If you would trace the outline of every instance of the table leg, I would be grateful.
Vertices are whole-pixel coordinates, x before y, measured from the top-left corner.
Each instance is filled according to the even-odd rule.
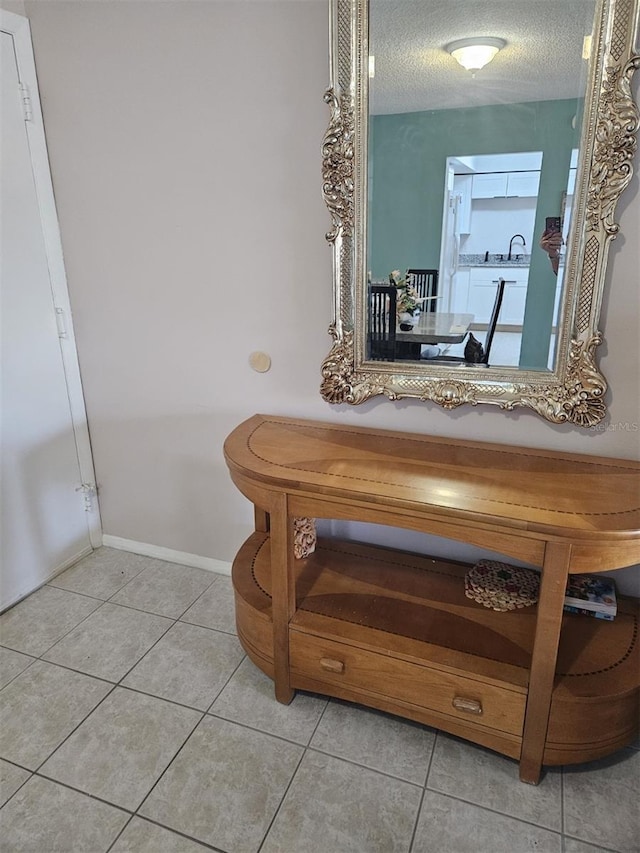
[[[294,693],[290,686],[289,647],[289,623],[295,611],[295,582],[293,570],[293,524],[288,512],[287,494],[277,494],[271,511],[270,522],[273,641],[275,694],[278,701],[286,705],[292,700]]]
[[[254,528],[256,532],[262,532],[267,533],[270,529],[270,517],[269,513],[254,505]]]
[[[569,544],[548,542],[545,551],[537,613],[536,628],[531,664],[520,765],[520,780],[537,785],[540,776],[553,690],[558,647],[560,636],[565,592],[572,548]]]

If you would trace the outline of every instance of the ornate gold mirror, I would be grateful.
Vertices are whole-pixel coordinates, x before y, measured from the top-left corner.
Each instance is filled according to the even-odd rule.
[[[528,406],[552,422],[592,426],[604,418],[606,383],[594,359],[602,337],[598,325],[609,244],[616,234],[615,207],[632,176],[639,116],[629,84],[640,59],[634,52],[640,0],[448,0],[330,0],[331,87],[324,96],[332,113],[323,148],[323,190],[334,228],[326,235],[333,248],[335,318],[330,330],[334,343],[323,365],[322,395],[328,402],[358,404],[375,395],[429,399],[451,410],[463,403],[491,403],[507,410]],[[455,48],[480,40],[498,49],[487,65],[458,58]]]

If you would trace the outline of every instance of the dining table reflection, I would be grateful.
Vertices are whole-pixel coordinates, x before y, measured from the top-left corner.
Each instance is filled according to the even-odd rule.
[[[474,315],[469,313],[460,313],[442,312],[437,310],[432,312],[422,312],[419,317],[418,322],[412,327],[411,331],[403,331],[398,323],[396,330],[396,342],[402,342],[418,344],[454,344],[462,342],[474,320]]]

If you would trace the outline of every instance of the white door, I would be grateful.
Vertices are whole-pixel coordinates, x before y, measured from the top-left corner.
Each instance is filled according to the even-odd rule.
[[[28,22],[22,17],[1,11],[1,132],[0,333],[1,337],[0,428],[0,609],[6,608],[101,543],[98,508],[93,496],[94,478],[58,229],[37,90]]]

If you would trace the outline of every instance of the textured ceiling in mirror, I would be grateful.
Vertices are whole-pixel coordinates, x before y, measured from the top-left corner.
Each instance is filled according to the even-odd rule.
[[[576,58],[581,56],[584,36],[591,31],[595,5],[593,0],[471,0],[372,0],[370,11],[370,51],[375,57],[376,74],[370,85],[370,110],[372,114],[393,113],[580,97],[583,93],[586,73],[577,73]],[[490,64],[476,74],[475,80],[443,48],[450,41],[473,36],[497,36],[506,40],[507,45]]]

